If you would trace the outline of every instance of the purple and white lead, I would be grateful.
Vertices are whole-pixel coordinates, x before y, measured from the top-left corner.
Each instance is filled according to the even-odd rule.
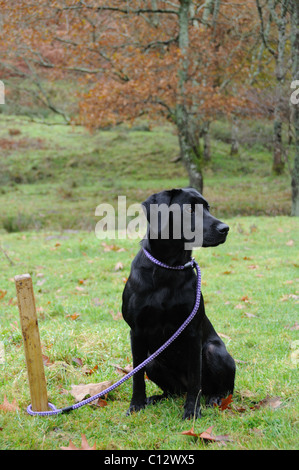
[[[195,303],[192,311],[188,317],[173,335],[156,351],[144,361],[141,363],[134,369],[121,379],[103,391],[95,395],[66,408],[58,409],[51,403],[48,404],[51,410],[47,411],[33,411],[30,404],[27,408],[27,413],[32,416],[51,416],[68,412],[79,408],[105,395],[124,383],[125,381],[129,379],[135,374],[142,369],[168,347],[182,332],[192,320],[197,312],[200,304],[201,292],[201,272],[198,264],[193,257],[186,265],[176,266],[169,266],[161,262],[152,256],[147,250],[143,248],[145,255],[155,264],[165,269],[182,270],[189,268],[195,268],[197,273],[197,286]]]

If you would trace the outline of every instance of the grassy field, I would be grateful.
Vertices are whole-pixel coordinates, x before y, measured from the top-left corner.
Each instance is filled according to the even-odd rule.
[[[138,240],[98,240],[93,231],[96,220],[94,208],[102,202],[116,203],[118,195],[127,195],[128,203],[141,201],[153,191],[187,184],[186,176],[180,165],[170,161],[178,152],[176,137],[170,129],[158,128],[151,132],[123,129],[90,135],[80,128],[50,127],[13,120],[9,128],[0,120],[0,140],[5,143],[1,150],[0,279],[0,339],[5,353],[0,365],[0,403],[17,401],[18,411],[0,410],[0,449],[60,449],[71,441],[80,448],[81,434],[85,434],[90,445],[96,442],[96,449],[185,449],[295,449],[297,445],[298,406],[297,402],[298,386],[297,364],[299,347],[297,330],[298,294],[298,220],[286,216],[290,206],[289,177],[275,178],[270,173],[270,154],[254,148],[254,162],[248,149],[242,149],[241,157],[225,158],[230,146],[219,140],[213,140],[213,161],[206,169],[206,197],[210,200],[213,212],[228,223],[231,229],[226,244],[216,248],[197,250],[195,255],[202,269],[203,287],[207,313],[237,362],[236,388],[231,409],[223,410],[202,407],[202,418],[194,423],[195,433],[200,433],[212,425],[214,435],[229,435],[231,441],[206,443],[195,437],[183,435],[194,424],[181,420],[184,398],[169,399],[130,417],[125,416],[131,396],[131,379],[110,394],[104,407],[86,406],[70,414],[50,418],[30,417],[25,412],[30,400],[14,283],[14,275],[29,272],[33,278],[49,399],[58,407],[68,406],[76,400],[70,393],[72,384],[97,383],[120,378],[114,365],[125,367],[131,363],[128,327],[120,316],[121,296],[132,260],[138,249]],[[154,384],[147,381],[148,394],[159,392]],[[21,132],[14,135],[10,128]]]

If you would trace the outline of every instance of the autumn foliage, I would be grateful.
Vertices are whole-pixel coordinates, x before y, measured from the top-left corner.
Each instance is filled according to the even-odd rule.
[[[66,117],[63,107],[53,103],[43,84],[43,80],[69,79],[77,82],[76,91],[77,112],[72,119],[91,128],[106,127],[145,116],[151,119],[163,118],[175,124],[177,128],[182,158],[194,186],[202,189],[199,140],[205,125],[220,116],[243,113],[250,105],[247,91],[250,72],[250,56],[255,46],[254,33],[257,27],[256,11],[253,0],[247,0],[237,5],[226,0],[205,2],[185,0],[172,2],[131,0],[125,3],[120,1],[57,1],[49,3],[43,0],[30,2],[20,1],[17,8],[14,2],[1,1],[4,20],[0,44],[3,59],[2,64],[5,73],[34,79],[39,99],[51,109]]]
[[[81,122],[91,127],[103,126],[125,120],[131,120],[142,115],[161,115],[175,121],[175,108],[179,99],[186,99],[185,104],[190,112],[206,119],[241,108],[246,101],[243,87],[249,72],[249,54],[253,45],[253,31],[256,26],[256,15],[253,0],[248,0],[239,5],[222,0],[219,13],[207,19],[203,19],[203,2],[195,2],[189,18],[188,77],[186,81],[184,98],[179,91],[179,85],[182,50],[179,43],[180,26],[179,21],[180,2],[174,2],[175,8],[169,9],[166,2],[157,2],[159,13],[147,13],[142,10],[155,11],[150,1],[126,1],[127,11],[122,1],[107,2],[83,2],[65,1],[48,2],[41,0],[30,2],[20,1],[17,8],[14,2],[1,1],[1,8],[4,13],[4,27],[2,33],[1,49],[7,72],[16,72],[16,66],[26,74],[33,71],[43,76],[55,79],[77,74],[78,84],[78,99]]]
[[[283,120],[291,120],[287,93],[284,89],[284,82],[290,74],[289,62],[294,62],[292,67],[296,72],[296,38],[291,31],[296,31],[296,22],[292,21],[295,2],[288,0],[277,2],[250,0],[231,2],[227,0],[133,0],[93,1],[58,0],[51,2],[40,0],[12,2],[1,0],[2,29],[0,33],[1,73],[3,77],[16,77],[33,81],[34,85],[33,94],[38,101],[70,121],[84,125],[91,129],[102,128],[124,122],[131,122],[141,116],[155,120],[162,118],[172,122],[176,127],[179,140],[181,158],[188,172],[190,184],[203,191],[201,138],[205,136],[211,122],[220,118],[234,119],[256,116],[274,118],[273,171],[280,173],[284,170],[283,149],[281,137]],[[64,103],[55,103],[45,84],[59,80],[76,84],[70,100],[74,105],[70,117],[64,108]],[[297,189],[297,171],[292,184]],[[293,190],[293,200],[297,197],[298,190]]]

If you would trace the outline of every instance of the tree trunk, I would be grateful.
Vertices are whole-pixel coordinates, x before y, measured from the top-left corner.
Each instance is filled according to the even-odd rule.
[[[295,107],[294,117],[295,135],[295,154],[294,167],[292,173],[292,179],[291,183],[292,189],[292,208],[291,215],[299,217],[299,103]]]
[[[188,173],[189,179],[189,185],[198,190],[201,194],[203,191],[203,177],[202,172],[200,168],[200,155],[198,150],[199,146],[194,145],[194,137],[188,135],[188,132],[183,132],[179,134],[179,140],[181,155],[184,165]]]
[[[196,122],[199,118],[188,112],[188,107],[186,97],[186,86],[188,79],[189,55],[189,16],[191,0],[180,0],[179,19],[179,44],[181,55],[180,59],[179,74],[178,96],[176,108],[176,122],[178,130],[181,157],[189,175],[189,185],[202,192],[203,188],[203,179],[200,165],[201,161],[199,149],[199,141],[196,132]]]
[[[207,162],[211,160],[211,151],[210,132],[210,122],[206,121],[203,125],[202,129],[203,145],[203,159],[206,163]]]
[[[275,112],[276,116],[274,121],[273,134],[273,164],[272,169],[274,173],[278,175],[282,173],[284,168],[283,154],[282,135],[282,122],[279,116],[278,105],[276,110],[275,108]]]
[[[236,117],[233,118],[231,133],[231,146],[230,155],[238,155],[239,151],[239,146],[238,135],[239,133],[238,122]]]
[[[292,210],[291,215],[299,217],[299,103],[293,104],[294,110],[293,118],[295,133],[295,155],[294,166],[292,174],[292,179],[291,183],[292,189]],[[299,80],[299,7],[298,0],[293,0],[292,5],[293,9],[292,14],[292,72],[293,80]]]
[[[280,18],[275,13],[275,3],[271,3],[270,11],[275,19],[278,29],[278,39],[276,63],[276,71],[275,69],[277,83],[276,90],[276,96],[274,113],[273,158],[273,164],[272,169],[274,173],[279,174],[283,173],[284,165],[282,135],[282,97],[284,93],[283,87],[285,72],[285,58],[286,42],[287,8],[287,0],[283,0],[280,7],[281,9]]]

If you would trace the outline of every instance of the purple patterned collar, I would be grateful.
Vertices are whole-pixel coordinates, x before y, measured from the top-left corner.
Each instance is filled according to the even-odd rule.
[[[143,249],[142,247],[144,253],[150,261],[159,266],[167,269],[178,270],[183,270],[191,267],[192,268],[193,268],[195,264],[195,260],[192,256],[191,260],[183,265],[175,266],[170,266],[164,263],[163,263],[155,258],[143,247]]]

